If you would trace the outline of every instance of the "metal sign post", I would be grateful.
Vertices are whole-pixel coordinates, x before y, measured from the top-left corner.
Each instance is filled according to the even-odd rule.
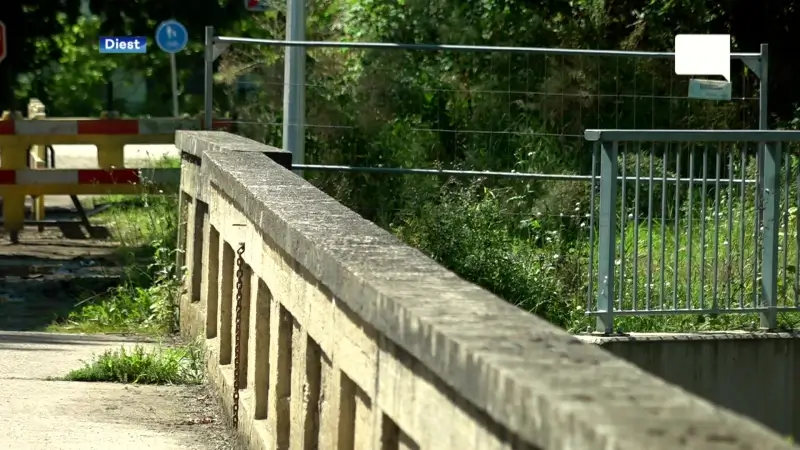
[[[205,27],[204,77],[204,130],[211,130],[212,126],[213,90],[213,79],[214,45],[215,33],[213,25]]]
[[[179,114],[177,73],[176,60],[175,54],[185,49],[188,43],[188,33],[186,28],[180,23],[174,20],[168,20],[159,24],[156,30],[156,43],[162,50],[170,54],[171,77],[173,104],[173,115],[177,118]]]
[[[298,46],[286,46],[285,51],[285,62],[283,110],[283,148],[293,154],[293,164],[304,164],[305,142],[305,65],[306,51],[304,47]],[[286,37],[287,41],[305,41],[305,34],[306,6],[304,0],[288,0],[287,8]]]
[[[170,57],[171,81],[172,96],[173,108],[173,116],[178,118],[179,114],[178,90],[176,60],[175,54],[171,52]]]

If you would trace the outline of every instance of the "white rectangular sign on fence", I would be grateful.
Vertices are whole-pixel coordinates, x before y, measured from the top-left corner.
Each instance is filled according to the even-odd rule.
[[[683,34],[675,36],[675,74],[680,75],[700,76],[705,75],[720,75],[730,82],[730,35],[695,35]]]

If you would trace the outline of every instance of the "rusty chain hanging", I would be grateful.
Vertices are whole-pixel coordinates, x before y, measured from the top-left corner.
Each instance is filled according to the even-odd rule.
[[[235,335],[234,358],[233,403],[233,413],[232,422],[235,430],[238,426],[239,397],[240,363],[240,347],[241,325],[241,318],[243,290],[243,255],[245,248],[245,243],[241,242],[237,251],[238,258],[236,263],[237,267],[236,275],[237,279],[236,286]]]

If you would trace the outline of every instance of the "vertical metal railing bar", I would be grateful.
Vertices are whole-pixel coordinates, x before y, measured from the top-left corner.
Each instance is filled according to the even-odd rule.
[[[740,209],[739,232],[739,302],[739,308],[744,308],[745,277],[745,258],[749,256],[745,254],[745,212],[746,186],[745,182],[746,178],[746,156],[747,148],[745,144],[740,147],[740,169],[741,173],[740,190]]]
[[[719,291],[718,287],[719,277],[719,248],[721,232],[720,227],[720,209],[721,185],[722,155],[725,147],[720,143],[717,147],[716,151],[715,160],[714,200],[714,207],[713,211],[714,219],[713,269],[712,278],[712,305],[711,310],[715,312],[719,307],[718,295]]]
[[[694,190],[695,150],[694,143],[689,144],[689,176],[688,197],[686,211],[687,209],[687,232],[686,251],[687,255],[686,274],[686,309],[689,310],[693,309],[691,288],[692,284],[692,271],[693,247],[692,243],[693,233],[693,217],[694,195]]]
[[[657,142],[653,141],[650,146],[649,174],[648,185],[648,242],[647,246],[648,256],[647,288],[646,309],[649,311],[652,307],[652,293],[654,289],[653,280],[653,235],[654,231],[652,222],[654,205],[653,206],[654,186],[654,163],[656,152]],[[651,103],[651,117],[652,121],[651,126],[652,130],[656,128],[656,103],[654,99]],[[651,78],[651,92],[656,92],[656,75],[654,72]],[[663,259],[659,265],[663,266]],[[662,198],[665,196],[662,190]],[[661,221],[663,224],[663,215]]]
[[[622,182],[620,200],[621,200],[620,211],[620,229],[619,252],[618,303],[617,310],[624,310],[623,301],[625,293],[625,286],[626,274],[625,270],[626,262],[626,237],[627,215],[627,186],[628,182],[627,177],[627,143],[622,143],[621,156],[621,174]]]
[[[666,239],[667,217],[667,169],[670,153],[671,143],[665,143],[662,162],[661,199],[661,209],[660,258],[660,290],[659,309],[664,311],[667,260],[666,259]]]
[[[780,270],[782,278],[781,294],[779,304],[783,306],[788,305],[788,268],[789,242],[789,215],[790,187],[791,174],[792,170],[791,163],[788,150],[783,154],[784,179],[783,200],[780,208],[783,225],[783,244],[781,249],[782,255],[782,266]]]
[[[589,278],[587,281],[587,302],[586,311],[593,311],[593,304],[596,298],[594,290],[594,272],[595,238],[595,232],[594,228],[595,220],[595,208],[596,202],[598,154],[600,150],[600,143],[594,142],[592,148],[592,163],[590,195],[589,218],[589,252],[588,259],[589,271],[588,269]]]
[[[632,299],[632,305],[634,311],[638,310],[638,296],[639,278],[638,274],[639,264],[639,218],[640,210],[639,206],[640,198],[640,185],[641,183],[640,168],[641,163],[640,158],[642,149],[641,142],[637,143],[635,162],[636,166],[635,173],[634,202],[634,207],[633,220],[634,224],[633,247],[633,254]]]
[[[708,179],[707,175],[708,167],[708,145],[704,143],[702,157],[702,170],[703,172],[701,180],[701,207],[700,214],[701,218],[700,241],[700,260],[699,264],[700,270],[700,279],[699,306],[700,310],[705,310],[706,262],[706,243],[707,221],[707,201]],[[690,240],[690,246],[694,241]],[[689,288],[691,291],[691,284]]]
[[[733,254],[732,250],[733,234],[733,217],[734,213],[733,206],[734,187],[733,182],[735,174],[734,159],[734,150],[732,146],[726,150],[728,153],[728,174],[727,191],[726,195],[727,199],[727,228],[726,251],[726,265],[725,269],[726,283],[726,309],[731,309],[732,293],[731,287],[733,276]],[[721,146],[724,151],[726,147],[723,142]]]
[[[680,234],[680,193],[681,171],[681,156],[683,148],[683,144],[678,144],[676,153],[675,172],[675,195],[674,210],[673,214],[674,218],[674,233],[672,238],[673,242],[673,285],[673,309],[678,309],[678,303],[679,252],[680,242],[679,238]]]
[[[752,305],[757,306],[760,301],[760,291],[759,287],[760,275],[760,265],[759,244],[761,232],[762,200],[764,185],[763,177],[764,163],[762,152],[763,146],[759,143],[757,146],[757,177],[758,182],[754,192],[754,201],[755,205],[754,212],[754,219],[755,225],[753,229],[753,257],[754,261],[752,275],[753,290]]]
[[[656,143],[654,142],[650,144],[649,153],[648,182],[647,235],[647,271],[646,302],[645,309],[649,311],[651,307],[653,284],[653,213],[654,179],[654,161],[655,157]]]

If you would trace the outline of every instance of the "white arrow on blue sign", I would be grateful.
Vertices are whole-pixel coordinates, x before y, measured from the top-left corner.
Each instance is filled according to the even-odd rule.
[[[185,49],[188,43],[188,33],[186,28],[180,23],[174,20],[166,20],[158,25],[155,36],[156,44],[164,51],[168,53],[176,53]]]

